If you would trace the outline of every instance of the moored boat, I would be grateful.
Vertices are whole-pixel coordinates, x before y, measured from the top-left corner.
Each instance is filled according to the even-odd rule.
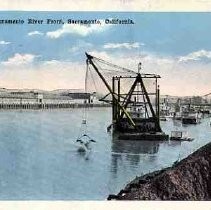
[[[179,141],[192,141],[195,139],[188,136],[188,132],[186,131],[171,131],[171,133],[170,140]]]
[[[200,123],[201,118],[201,114],[199,113],[185,113],[184,115],[183,113],[182,122],[184,124],[196,124]]]

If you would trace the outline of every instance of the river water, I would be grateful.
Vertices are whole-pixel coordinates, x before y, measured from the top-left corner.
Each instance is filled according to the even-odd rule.
[[[202,119],[202,123],[197,125],[192,125],[183,127],[180,122],[169,120],[161,123],[164,131],[169,134],[171,130],[187,130],[191,136],[195,138],[193,142],[152,142],[118,141],[112,139],[112,135],[107,133],[106,129],[111,120],[111,112],[110,108],[90,108],[87,112],[88,132],[96,141],[92,146],[92,151],[87,154],[82,154],[77,151],[78,147],[75,141],[80,133],[81,122],[83,118],[83,109],[55,110],[0,111],[0,200],[105,200],[109,194],[116,193],[126,185],[129,181],[142,174],[169,166],[175,161],[183,158],[211,140],[211,134],[210,119],[206,118]]]

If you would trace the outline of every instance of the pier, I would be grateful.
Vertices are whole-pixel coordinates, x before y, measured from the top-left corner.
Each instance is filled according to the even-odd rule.
[[[91,103],[87,104],[77,103],[54,103],[48,104],[30,103],[26,103],[22,104],[18,103],[2,103],[4,104],[0,104],[0,110],[17,109],[35,109],[33,110],[40,109],[61,109],[80,108],[87,107],[91,108],[96,107],[110,107],[110,105],[108,104],[95,104]]]
[[[52,93],[54,94],[47,92],[43,93],[39,93],[34,91],[30,91],[16,90],[17,91],[6,90],[5,92],[1,91],[0,94],[0,110],[19,109],[66,109],[70,108],[97,107],[107,107],[111,105],[103,103],[102,102],[98,102],[92,94],[86,94],[82,92],[70,92]]]

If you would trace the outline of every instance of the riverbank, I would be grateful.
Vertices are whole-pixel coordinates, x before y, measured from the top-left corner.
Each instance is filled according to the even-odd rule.
[[[131,182],[122,190],[116,195],[109,195],[108,200],[211,200],[211,143],[209,143],[202,147],[195,152],[190,155],[186,158],[179,162],[174,163],[172,167],[167,168],[147,174],[141,177],[137,177]]]
[[[77,108],[81,108],[85,107],[89,108],[96,107],[108,107],[111,105],[109,104],[101,104],[81,103],[53,103],[49,104],[31,103],[26,103],[22,104],[18,103],[3,103],[5,104],[0,104],[0,110],[20,109],[30,109],[34,110],[41,109],[60,109]]]

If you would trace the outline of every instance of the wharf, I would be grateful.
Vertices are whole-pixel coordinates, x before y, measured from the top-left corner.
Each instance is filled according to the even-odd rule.
[[[18,103],[3,103],[5,104],[0,104],[0,110],[21,109],[31,109],[35,110],[42,109],[60,109],[77,108],[82,108],[86,107],[90,108],[95,107],[108,107],[111,105],[105,104],[88,104],[70,103],[56,103],[48,104],[30,103],[26,103],[22,104]]]

